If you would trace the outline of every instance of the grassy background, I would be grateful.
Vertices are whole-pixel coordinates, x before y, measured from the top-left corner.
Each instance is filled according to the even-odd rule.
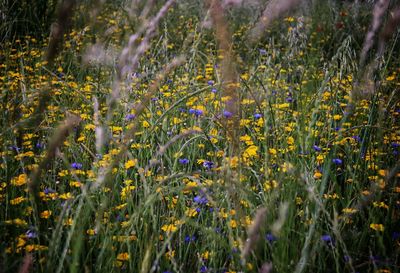
[[[251,41],[249,34],[268,2],[254,2],[224,7],[225,19],[216,24],[212,9],[201,1],[178,1],[156,22],[152,20],[165,2],[156,0],[145,13],[147,1],[102,3],[86,1],[75,5],[54,59],[48,60],[50,23],[58,16],[53,1],[37,1],[37,7],[48,3],[46,21],[36,20],[21,1],[8,1],[10,14],[1,26],[4,39],[0,53],[1,144],[0,193],[0,272],[127,272],[399,272],[399,249],[400,243],[398,166],[400,141],[399,118],[400,114],[398,32],[394,33],[383,55],[376,59],[376,48],[369,53],[366,67],[360,67],[360,54],[371,19],[373,4],[367,1],[359,5],[337,1],[307,1],[266,28],[256,41]],[[33,26],[17,24],[19,17],[29,20]],[[227,37],[232,40],[227,49],[222,46]]]

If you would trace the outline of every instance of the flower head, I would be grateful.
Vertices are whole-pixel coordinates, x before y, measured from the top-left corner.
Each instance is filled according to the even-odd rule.
[[[81,169],[83,165],[80,163],[74,162],[71,164],[71,168],[76,169],[76,170]]]
[[[189,159],[185,158],[180,158],[179,161],[180,164],[185,165],[189,163]]]
[[[337,158],[336,158],[332,160],[333,163],[337,165],[341,165],[343,162],[341,159]]]
[[[226,118],[230,118],[234,115],[232,113],[226,110],[223,111],[223,116]]]

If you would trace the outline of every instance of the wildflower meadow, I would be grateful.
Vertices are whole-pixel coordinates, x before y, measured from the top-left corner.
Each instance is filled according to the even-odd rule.
[[[82,0],[4,0],[0,5],[0,235],[0,272],[71,272],[209,273],[270,272],[353,272],[400,273],[400,2],[392,0],[345,1],[331,0]]]

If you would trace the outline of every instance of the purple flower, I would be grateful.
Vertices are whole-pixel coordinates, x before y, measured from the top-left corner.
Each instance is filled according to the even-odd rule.
[[[328,244],[328,245],[332,246],[334,243],[334,239],[330,236],[331,235],[325,234],[321,236],[321,240]]]
[[[29,229],[26,233],[27,238],[32,239],[37,237],[37,233],[33,230]]]
[[[187,235],[187,237],[186,235],[184,241],[187,243],[193,242],[197,240],[195,239],[197,239],[195,235],[189,236],[191,235]]]
[[[217,91],[217,89],[216,88],[212,88],[211,92],[216,93]]]
[[[265,237],[266,240],[271,244],[277,240],[277,237],[270,233],[267,233]]]
[[[15,146],[10,146],[9,149],[12,150],[16,151],[17,152],[21,150],[22,149],[18,147],[14,145]]]
[[[203,115],[203,111],[199,109],[189,109],[189,113],[191,114],[195,114],[193,115],[198,116]]]
[[[204,161],[203,166],[206,168],[211,169],[213,167],[214,163],[210,161]]]
[[[40,142],[37,142],[35,146],[36,146],[36,148],[40,149],[44,148],[44,144]]]
[[[196,203],[200,205],[204,205],[207,204],[208,200],[206,197],[207,196],[202,195],[198,195],[194,197],[193,200]]]
[[[135,114],[127,114],[125,117],[125,119],[129,121],[134,119],[135,118]]]
[[[44,192],[46,195],[51,193],[55,193],[56,191],[50,188],[46,188],[45,187]]]
[[[75,162],[71,164],[71,168],[76,169],[77,170],[82,168],[82,164],[80,163]]]
[[[226,110],[223,111],[223,116],[226,118],[230,118],[234,115],[232,113]]]
[[[341,159],[337,158],[336,158],[332,160],[333,163],[337,165],[341,165],[343,162]]]
[[[210,80],[206,83],[209,83],[207,84],[211,86],[214,85],[214,81],[212,80]]]
[[[179,163],[183,165],[188,164],[189,163],[189,159],[185,158],[181,158],[180,160],[179,158]]]
[[[208,272],[208,270],[207,266],[203,265],[202,267],[201,265],[200,272],[203,273]]]
[[[326,234],[321,236],[321,240],[325,242],[331,242],[332,241],[332,237],[330,235]]]
[[[319,146],[315,145],[313,145],[313,149],[318,152],[322,151],[322,150]]]
[[[262,114],[258,113],[256,113],[255,115],[254,113],[254,118],[257,119],[262,118]]]
[[[268,52],[264,49],[259,49],[260,56],[261,55],[266,55],[267,53]]]

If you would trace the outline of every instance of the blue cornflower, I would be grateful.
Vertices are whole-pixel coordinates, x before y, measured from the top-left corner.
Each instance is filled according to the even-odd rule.
[[[193,200],[196,203],[200,205],[204,205],[207,204],[208,200],[204,195],[198,195],[194,197]]]
[[[203,166],[206,168],[211,169],[213,167],[214,163],[210,161],[204,161]]]
[[[71,164],[71,168],[76,169],[76,170],[81,169],[83,165],[80,163],[75,162]]]
[[[191,235],[189,235],[185,236],[185,240],[184,238],[185,243],[188,243],[196,241],[196,239],[197,239],[195,235],[189,236]]]
[[[134,119],[135,118],[135,114],[127,114],[125,117],[125,119],[129,121]]]
[[[257,114],[254,114],[254,118],[257,119],[261,118],[262,116],[263,115],[259,113],[255,113]]]
[[[27,238],[32,239],[37,237],[37,234],[34,230],[30,229],[25,233],[27,237]]]
[[[230,118],[234,115],[232,113],[226,110],[223,111],[223,116],[226,118]]]
[[[181,158],[180,160],[179,158],[179,163],[183,165],[188,164],[189,163],[189,159],[185,158]]]
[[[46,188],[45,187],[44,192],[46,195],[51,193],[55,193],[56,191],[50,188]]]
[[[44,144],[40,142],[37,142],[35,146],[36,146],[36,148],[40,149],[44,148]]]
[[[194,116],[199,116],[203,114],[203,111],[199,109],[189,109],[189,113],[192,114],[196,115]]]
[[[20,148],[19,147],[14,145],[15,146],[10,146],[10,148],[9,146],[10,150],[14,150],[14,151],[18,152],[22,149]]]
[[[266,240],[271,244],[277,240],[277,237],[270,233],[267,233],[265,237]]]
[[[332,245],[334,244],[334,240],[330,235],[326,234],[325,234],[321,236],[321,240],[328,244],[328,245]]]
[[[332,160],[333,163],[337,165],[341,165],[343,162],[341,159],[337,158],[336,158]]]
[[[313,149],[318,152],[322,151],[322,148],[318,147],[320,146],[314,145],[313,144]]]

